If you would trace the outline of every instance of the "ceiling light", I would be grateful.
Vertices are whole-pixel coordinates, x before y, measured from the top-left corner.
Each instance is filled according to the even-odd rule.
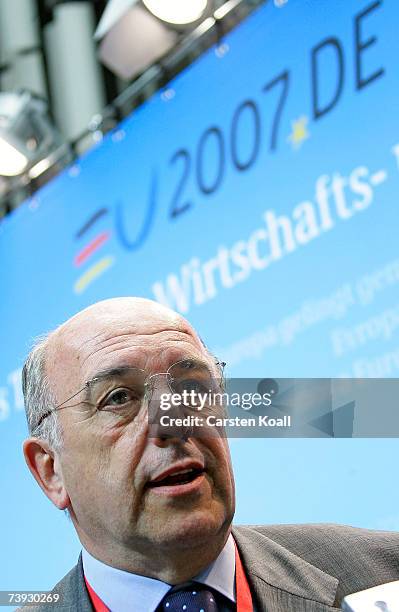
[[[134,78],[167,53],[175,46],[183,32],[187,33],[192,30],[211,14],[213,6],[213,0],[109,0],[95,34],[95,39],[99,41],[99,57],[106,66],[120,77],[127,80]]]
[[[16,148],[0,137],[0,175],[5,176],[16,176],[23,173],[28,164],[28,158],[17,150]]]
[[[31,179],[35,179],[36,178],[45,172],[50,167],[51,163],[50,159],[48,158],[44,158],[36,164],[30,169],[28,174]]]
[[[26,91],[0,93],[0,175],[7,176],[19,176],[43,159],[62,142],[61,136],[52,124],[47,113],[47,103],[42,99]]]
[[[143,3],[151,13],[163,21],[177,25],[186,25],[197,21],[203,16],[207,8],[208,4],[208,0],[143,0]]]

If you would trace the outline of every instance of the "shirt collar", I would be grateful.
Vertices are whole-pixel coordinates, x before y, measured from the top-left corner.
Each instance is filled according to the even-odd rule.
[[[131,573],[109,566],[95,558],[83,548],[82,555],[84,574],[88,582],[98,596],[112,612],[154,612],[163,598],[170,589],[171,585],[155,579]],[[192,580],[202,583],[216,590],[235,602],[235,546],[231,533],[224,547],[216,560]]]

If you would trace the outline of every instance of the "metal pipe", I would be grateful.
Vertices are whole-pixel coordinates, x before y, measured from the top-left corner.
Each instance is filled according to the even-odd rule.
[[[87,126],[93,116],[101,111],[105,104],[104,86],[100,66],[96,57],[96,48],[93,38],[95,23],[94,9],[91,3],[87,1],[81,2],[74,1],[57,3],[53,10],[53,19],[45,27],[45,40],[47,64],[49,72],[51,96],[53,105],[53,113],[59,128],[67,139],[72,140],[78,136]]]
[[[12,90],[24,88],[42,96],[47,96],[47,90],[42,51],[40,43],[40,33],[37,6],[35,0],[0,0],[0,43],[3,68],[1,75],[1,90]]]

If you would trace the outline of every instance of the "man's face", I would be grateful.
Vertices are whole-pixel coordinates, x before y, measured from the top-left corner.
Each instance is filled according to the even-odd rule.
[[[59,411],[64,441],[59,456],[63,479],[70,501],[71,514],[83,543],[100,541],[103,546],[146,552],[153,547],[191,547],[205,538],[227,533],[234,513],[234,483],[227,439],[215,437],[189,439],[152,437],[148,435],[147,409],[145,402],[134,418],[118,417],[108,411],[94,411],[78,397],[73,401],[67,402],[68,408]],[[197,358],[215,367],[195,333],[183,319],[149,303],[133,306],[126,301],[119,305],[113,304],[81,314],[63,327],[49,348],[47,368],[59,404],[71,396],[102,370],[124,366],[141,368],[148,375],[166,371],[170,365],[185,357]],[[170,468],[204,467],[204,472],[188,485],[153,486],[151,482]],[[156,377],[162,384],[166,384],[164,377]]]

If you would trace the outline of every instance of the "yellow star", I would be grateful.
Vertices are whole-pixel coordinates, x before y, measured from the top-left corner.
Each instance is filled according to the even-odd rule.
[[[302,145],[303,141],[309,138],[310,136],[307,126],[308,122],[308,117],[302,116],[297,119],[291,122],[291,126],[292,130],[288,137],[288,139],[294,149],[298,149]]]

